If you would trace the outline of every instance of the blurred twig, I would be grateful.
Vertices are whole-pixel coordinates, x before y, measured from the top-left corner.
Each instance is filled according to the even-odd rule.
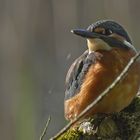
[[[43,140],[44,137],[47,131],[49,124],[51,120],[51,117],[49,116],[44,129],[41,135],[39,140]]]
[[[97,97],[96,100],[94,100],[91,104],[87,106],[87,108],[80,113],[78,117],[71,122],[58,132],[55,136],[50,139],[50,140],[54,140],[58,138],[59,137],[64,133],[74,124],[80,119],[91,109],[107,95],[108,95],[111,90],[119,83],[121,79],[125,77],[131,66],[133,65],[140,55],[140,50],[135,56],[131,58],[131,59],[124,69],[121,73],[108,88],[101,93],[100,96]]]

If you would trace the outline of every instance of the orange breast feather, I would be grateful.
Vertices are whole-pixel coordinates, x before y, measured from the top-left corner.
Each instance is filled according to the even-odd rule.
[[[127,64],[129,61],[131,57],[135,55],[135,52],[131,50],[130,49],[126,51],[125,49],[121,48],[114,48],[110,51],[105,51],[101,50],[96,52],[97,55],[101,55],[102,57],[96,61],[96,63],[90,66],[81,85],[81,87],[79,93],[69,99],[65,101],[65,117],[69,120],[71,120],[77,116],[92,102],[110,85],[121,72]],[[127,76],[111,91],[109,95],[104,98],[101,102],[94,106],[92,110],[85,115],[88,116],[92,115],[96,113],[106,113],[117,112],[121,110],[130,104],[130,103],[136,94],[138,90],[140,82],[140,63],[138,60],[132,67],[129,71]]]

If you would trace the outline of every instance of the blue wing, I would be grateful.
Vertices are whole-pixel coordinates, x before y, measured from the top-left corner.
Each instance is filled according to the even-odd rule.
[[[87,49],[87,51],[86,51],[78,58],[77,58],[71,66],[67,74],[66,79],[66,84],[65,99],[66,100],[76,95],[80,90],[80,88],[83,82],[85,75],[86,74],[88,70],[91,65],[91,64],[95,63],[95,58],[96,58],[94,53],[89,54]]]

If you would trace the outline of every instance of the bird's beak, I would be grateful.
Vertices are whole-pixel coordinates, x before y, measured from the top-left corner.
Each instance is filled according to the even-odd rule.
[[[75,29],[70,31],[75,34],[85,38],[90,38],[88,39],[93,38],[99,38],[103,35],[97,33],[88,31],[89,30],[81,29]]]

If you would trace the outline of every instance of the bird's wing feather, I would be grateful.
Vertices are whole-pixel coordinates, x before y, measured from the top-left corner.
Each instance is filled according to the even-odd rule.
[[[89,55],[88,51],[86,51],[78,58],[77,58],[71,66],[67,74],[66,79],[66,85],[65,100],[66,100],[74,96],[79,92],[80,88],[81,85],[85,75],[87,72],[91,64],[95,63],[95,57],[94,53],[90,54]]]

